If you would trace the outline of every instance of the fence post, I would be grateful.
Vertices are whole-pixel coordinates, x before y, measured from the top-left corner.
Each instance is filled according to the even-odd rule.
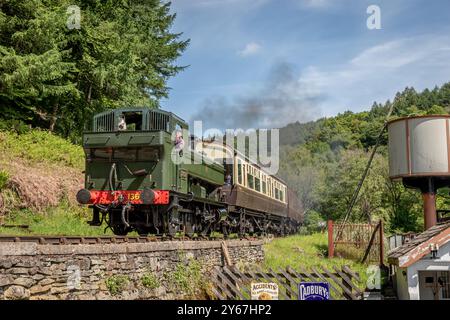
[[[333,222],[332,220],[328,220],[327,222],[328,236],[328,258],[333,258],[334,256],[334,245],[333,226]]]
[[[352,290],[353,290],[352,286],[348,283],[347,282],[344,278],[341,278],[343,286],[347,288],[351,293],[353,293]],[[352,280],[352,275],[349,273],[345,271],[343,267],[341,267],[341,269],[342,273],[346,275],[351,283]],[[348,300],[352,300],[352,297],[345,293],[345,291],[344,290],[343,294]]]
[[[380,266],[384,266],[384,233],[383,220],[380,219],[379,237],[380,247],[379,246],[379,250],[380,258],[379,256],[380,262]]]

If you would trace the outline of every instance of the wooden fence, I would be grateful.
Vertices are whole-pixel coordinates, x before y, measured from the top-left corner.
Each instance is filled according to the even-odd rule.
[[[298,285],[302,282],[329,282],[330,294],[332,300],[357,300],[362,299],[363,293],[357,285],[361,280],[358,273],[352,271],[349,267],[345,266],[340,269],[334,266],[332,271],[324,267],[318,267],[307,270],[300,268],[296,270],[288,266],[286,269],[282,269],[274,270],[270,269],[263,271],[259,267],[255,267],[250,271],[240,271],[235,267],[217,267],[213,270],[211,279],[213,298],[221,300],[248,300],[251,296],[251,282],[266,282],[277,283],[279,288],[279,300],[298,300]]]
[[[358,259],[363,262],[367,261],[374,262],[378,262],[382,266],[384,259],[384,233],[382,220],[376,224],[346,223],[345,224],[328,220],[328,257],[331,258],[337,253],[345,257],[354,259]],[[359,256],[351,256],[356,254]]]

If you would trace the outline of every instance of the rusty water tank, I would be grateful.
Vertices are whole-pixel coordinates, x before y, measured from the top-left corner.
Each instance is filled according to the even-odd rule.
[[[450,116],[442,115],[428,115],[395,119],[388,123],[388,131],[389,141],[388,145],[389,155],[389,175],[392,180],[401,180],[405,186],[420,189],[423,195],[424,205],[425,229],[429,228],[437,223],[436,204],[435,198],[437,189],[446,186],[450,186]]]

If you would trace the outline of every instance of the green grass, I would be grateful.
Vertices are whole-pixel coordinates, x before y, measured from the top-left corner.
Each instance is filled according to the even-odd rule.
[[[19,228],[10,228],[0,227],[0,234],[7,235],[50,235],[83,236],[96,236],[105,235],[104,231],[105,225],[98,227],[94,227],[87,224],[87,221],[91,219],[89,210],[86,208],[75,207],[63,202],[57,207],[48,209],[45,214],[36,214],[28,210],[22,210],[14,212],[4,219],[4,224],[11,225],[28,225],[29,229]],[[112,235],[111,229],[107,229],[106,235]]]
[[[271,268],[275,270],[289,266],[295,269],[301,267],[308,270],[312,267],[324,267],[334,272],[333,265],[340,269],[343,265],[348,265],[353,271],[358,272],[362,281],[360,285],[364,287],[367,279],[366,270],[368,266],[348,259],[340,258],[327,259],[327,254],[328,249],[327,240],[327,234],[316,233],[311,235],[298,235],[281,238],[277,238],[268,243],[264,246],[265,254],[264,268]]]
[[[0,170],[0,190],[1,190],[5,188],[7,183],[9,179],[9,173],[5,170]]]
[[[62,165],[80,169],[84,167],[84,156],[82,147],[75,145],[60,137],[49,132],[35,129],[28,132],[20,134],[4,131],[0,131],[0,150],[2,150],[2,155],[11,158],[17,157],[28,160],[32,162],[40,162]]]

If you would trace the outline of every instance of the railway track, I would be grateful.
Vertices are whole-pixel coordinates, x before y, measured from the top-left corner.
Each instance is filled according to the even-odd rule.
[[[193,238],[185,237],[152,236],[145,237],[141,236],[92,236],[88,237],[72,236],[10,236],[0,235],[0,243],[7,242],[35,243],[49,245],[67,245],[90,244],[115,244],[138,243],[160,242],[165,241],[201,241],[226,240],[222,238],[210,237],[197,237]],[[254,237],[247,237],[241,239],[250,240],[254,240],[259,239]]]

